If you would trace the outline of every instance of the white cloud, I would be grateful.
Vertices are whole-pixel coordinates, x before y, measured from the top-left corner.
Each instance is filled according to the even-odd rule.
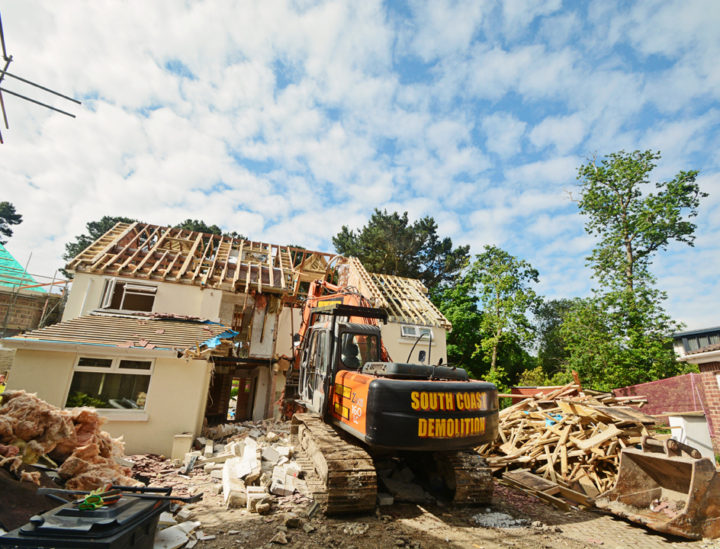
[[[538,147],[542,148],[549,145],[555,147],[559,152],[564,154],[577,147],[582,141],[585,135],[585,125],[580,115],[576,113],[571,115],[559,117],[548,117],[534,127],[529,134],[529,138],[532,143]]]
[[[522,148],[521,140],[525,132],[526,123],[519,120],[509,113],[494,113],[489,116],[485,117],[482,122],[482,127],[486,135],[486,145],[487,149],[505,158],[511,157],[521,152]]]

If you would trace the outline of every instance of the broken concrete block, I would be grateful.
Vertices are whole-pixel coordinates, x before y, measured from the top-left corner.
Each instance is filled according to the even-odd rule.
[[[158,521],[158,525],[163,527],[168,526],[172,526],[177,524],[177,521],[170,512],[165,512],[161,513]]]
[[[280,466],[276,466],[273,471],[272,482],[270,488],[270,493],[281,496],[285,496],[293,494],[296,489],[295,481],[296,477],[287,474],[287,465]]]
[[[262,451],[262,460],[270,462],[272,464],[276,464],[280,458],[280,454],[272,447],[265,447]]]
[[[186,521],[170,528],[178,528],[187,534],[191,533],[198,528],[202,524],[198,521]]]
[[[261,501],[256,504],[256,512],[261,515],[266,515],[270,513],[271,509],[271,505],[270,503],[265,501]]]
[[[265,435],[266,440],[271,443],[276,441],[279,439],[279,435],[271,431]]]
[[[300,478],[302,471],[302,467],[296,462],[292,462],[285,465],[285,470],[286,474],[292,476]]]
[[[246,489],[246,499],[247,497],[246,505],[247,509],[251,512],[257,512],[256,508],[257,504],[265,499],[268,495],[268,494],[263,487],[247,486]]]
[[[256,439],[262,436],[262,432],[257,429],[252,429],[249,433],[249,437],[253,439]]]
[[[292,453],[292,449],[290,447],[286,446],[276,446],[275,449],[280,456],[283,457],[289,458],[290,457]]]
[[[245,479],[246,484],[252,484],[258,480],[261,476],[262,475],[262,471],[261,467],[258,466],[253,469],[251,473],[246,476]]]
[[[184,546],[188,541],[187,533],[178,524],[162,530],[156,533],[154,541],[153,549],[176,549]]]
[[[245,506],[246,504],[246,494],[245,483],[241,479],[244,463],[241,458],[235,457],[225,462],[222,472],[222,485],[224,502],[227,508]]]
[[[183,464],[186,465],[190,462],[193,457],[197,458],[201,456],[201,452],[199,451],[192,451],[185,453],[185,454],[183,458]]]
[[[207,441],[204,448],[203,455],[203,456],[207,458],[213,456],[214,452],[214,445],[213,441]]]
[[[208,534],[204,534],[204,532],[200,530],[196,531],[196,536],[197,540],[202,541],[207,541],[215,539],[217,537],[214,535]]]
[[[197,539],[192,539],[186,544],[184,549],[191,549],[195,547],[197,545],[198,541]]]
[[[186,508],[182,508],[177,512],[176,517],[176,518],[182,521],[187,521],[190,517],[192,515],[192,511],[190,509]]]
[[[210,475],[212,479],[221,480],[222,480],[223,476],[223,470],[221,469],[216,469],[211,471]]]

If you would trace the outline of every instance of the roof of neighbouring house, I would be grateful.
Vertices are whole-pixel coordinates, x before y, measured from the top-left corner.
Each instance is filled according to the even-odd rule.
[[[369,273],[357,258],[349,258],[347,262],[349,268],[352,272],[351,278],[358,278],[353,282],[359,285],[358,290],[369,297],[376,307],[384,309],[388,312],[388,320],[393,322],[440,327],[450,331],[452,324],[435,306],[427,296],[428,290],[420,280],[391,275]]]
[[[12,347],[14,342],[39,342],[134,349],[183,351],[194,348],[214,348],[224,339],[231,339],[238,334],[223,324],[186,317],[150,315],[128,315],[124,316],[110,315],[91,315],[80,317],[2,340],[5,345]]]
[[[233,291],[251,291],[281,293],[295,295],[302,291],[301,283],[323,278],[336,255],[297,248],[170,227],[135,222],[131,223],[118,223],[66,265],[68,271],[184,283]]]
[[[4,246],[0,243],[0,286],[15,288],[20,288],[28,286],[37,286],[28,289],[35,292],[46,293],[46,290],[41,287],[37,287],[38,283],[17,261]]]
[[[712,344],[697,349],[695,350],[689,351],[685,354],[687,356],[716,351],[720,350],[720,344]]]

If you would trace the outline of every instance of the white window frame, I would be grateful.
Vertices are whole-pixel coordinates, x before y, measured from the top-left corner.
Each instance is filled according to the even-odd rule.
[[[151,307],[151,312],[154,307],[158,289],[157,285],[138,283],[131,281],[127,281],[115,278],[106,279],[106,283],[101,301],[100,309],[116,311],[135,311],[132,309],[123,309],[125,298],[128,293],[136,295],[153,295],[153,307]],[[120,309],[109,309],[118,283],[123,284],[123,294],[120,301]]]
[[[410,339],[414,340],[418,338],[421,333],[428,333],[430,337],[430,340],[434,340],[434,335],[433,331],[431,327],[414,325],[402,324],[401,327],[401,337],[404,339]],[[419,341],[428,341],[424,338]]]
[[[151,359],[127,356],[118,356],[116,357],[88,354],[77,355],[74,365],[66,393],[64,402],[67,403],[75,372],[101,373],[105,373],[148,376],[151,381],[148,385],[147,393],[150,394],[150,386],[155,365],[155,359]],[[148,401],[146,396],[145,407],[136,409],[106,408],[97,408],[98,412],[113,414],[142,414],[146,416]],[[84,358],[91,359],[112,360],[110,367],[85,366],[79,365],[80,360]],[[149,369],[120,368],[121,361],[137,361],[150,363]],[[71,408],[66,405],[65,408]]]

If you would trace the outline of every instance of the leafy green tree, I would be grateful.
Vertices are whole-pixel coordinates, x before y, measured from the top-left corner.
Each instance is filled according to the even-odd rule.
[[[221,228],[216,225],[208,225],[203,221],[188,218],[182,222],[175,225],[174,228],[188,230],[210,234],[220,235],[237,239],[246,240],[245,236],[235,231],[223,232]]]
[[[551,299],[540,303],[535,313],[538,351],[537,360],[538,365],[545,374],[549,376],[563,370],[569,356],[565,340],[560,331],[565,317],[576,300],[563,298],[561,299]]]
[[[649,151],[621,152],[611,154],[598,163],[595,159],[580,167],[578,177],[581,182],[581,194],[578,205],[582,214],[587,218],[585,226],[587,232],[600,239],[589,258],[595,277],[603,287],[615,290],[623,288],[632,293],[637,283],[645,286],[652,278],[648,269],[652,258],[658,251],[666,249],[670,242],[677,241],[693,245],[695,225],[688,220],[696,216],[700,198],[707,196],[696,183],[697,171],[680,171],[671,181],[655,183],[656,192],[646,192],[646,186],[650,185],[649,174],[656,166],[655,161],[660,159],[660,153]]]
[[[479,309],[477,300],[474,294],[474,281],[470,272],[470,276],[463,276],[454,284],[445,288],[436,295],[435,302],[441,312],[451,323],[453,327],[446,337],[446,344],[448,363],[465,369],[473,373],[477,377],[481,377],[485,373],[486,368],[479,367],[478,361],[473,358],[482,340],[481,328],[482,322],[482,315]]]
[[[697,171],[681,171],[670,181],[655,183],[654,191],[648,190],[650,174],[661,154],[650,151],[620,152],[609,155],[598,163],[595,159],[580,167],[578,177],[581,183],[580,212],[587,217],[585,230],[599,239],[588,260],[598,285],[592,298],[575,303],[566,316],[561,331],[569,352],[568,368],[577,370],[583,379],[598,388],[605,389],[658,379],[679,374],[684,368],[675,361],[670,335],[680,327],[671,320],[661,305],[667,295],[655,287],[655,279],[650,270],[652,258],[675,240],[693,246],[695,225],[689,220],[696,215],[701,198],[708,195],[701,192],[696,182]]]
[[[223,233],[221,228],[216,225],[207,225],[204,221],[192,219],[189,218],[175,225],[174,228],[189,230],[197,232],[201,232],[211,234],[222,235]]]
[[[401,215],[396,212],[389,214],[384,210],[375,209],[367,224],[357,231],[344,226],[338,234],[333,237],[333,243],[337,252],[344,255],[358,257],[365,267],[372,272],[401,276],[420,279],[431,292],[454,280],[468,259],[469,246],[461,246],[454,249],[450,238],[440,238],[437,233],[437,225],[432,217],[424,217],[410,224],[407,211]]]
[[[502,344],[514,340],[520,344],[532,341],[534,330],[527,314],[537,306],[540,300],[530,285],[538,282],[538,272],[527,262],[511,255],[507,252],[495,246],[485,246],[483,253],[477,255],[470,268],[471,275],[474,282],[475,294],[481,305],[482,311],[481,330],[485,335],[478,351],[490,355],[490,374],[494,373],[498,360],[498,352]]]
[[[22,215],[17,213],[13,204],[4,200],[3,202],[0,202],[0,236],[0,244],[4,245],[7,241],[7,238],[11,237],[13,233],[11,226],[20,224],[22,221]]]

